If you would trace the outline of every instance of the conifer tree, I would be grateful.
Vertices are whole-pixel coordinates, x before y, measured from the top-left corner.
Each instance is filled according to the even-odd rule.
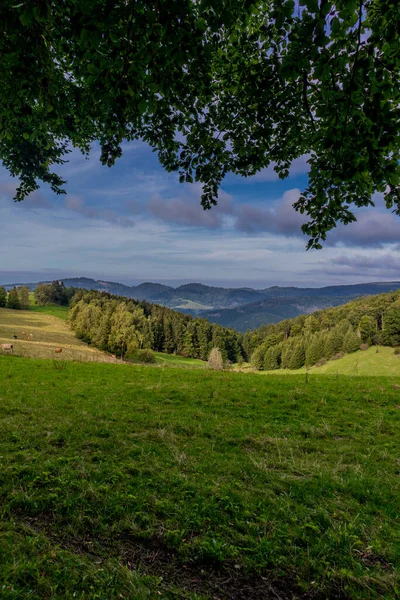
[[[266,350],[264,346],[263,345],[256,348],[251,357],[251,363],[254,368],[258,370],[263,370],[264,368],[264,359]]]
[[[338,323],[337,328],[338,332],[344,336],[348,333],[348,331],[353,329],[352,326],[351,322],[346,318],[344,319],[343,319]]]
[[[174,342],[172,326],[171,322],[169,318],[164,318],[163,329],[164,336],[163,351],[167,353],[173,353],[175,348],[175,344]]]
[[[309,344],[306,348],[306,365],[310,366],[314,365],[324,357],[324,341],[322,336],[318,332],[312,336]]]
[[[280,368],[281,364],[281,360],[282,348],[280,344],[274,346],[270,346],[265,353],[263,366],[264,370],[276,370]]]
[[[197,330],[198,330],[199,356],[200,360],[207,360],[210,351],[210,347],[212,336],[212,329],[210,324],[204,319],[198,326]]]
[[[360,338],[358,336],[353,330],[349,330],[344,337],[344,339],[342,349],[345,353],[352,353],[358,350],[359,350],[361,342]]]
[[[186,329],[184,336],[183,351],[183,355],[189,357],[196,357],[196,350],[195,329],[193,323],[189,323]]]
[[[335,354],[335,348],[334,339],[332,334],[330,331],[325,333],[323,337],[324,341],[324,358],[329,359]]]
[[[290,338],[285,342],[283,343],[282,352],[281,364],[282,368],[287,369],[291,368],[290,367],[291,357],[297,342],[296,338]]]
[[[295,370],[301,368],[305,363],[305,351],[303,342],[300,338],[295,344],[292,351],[289,362],[289,369]]]

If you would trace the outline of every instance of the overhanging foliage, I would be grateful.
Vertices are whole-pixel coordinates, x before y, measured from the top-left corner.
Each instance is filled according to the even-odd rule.
[[[39,0],[24,2],[6,0],[1,3],[0,76],[2,91],[0,102],[0,158],[11,174],[21,179],[15,198],[21,200],[38,187],[39,180],[49,183],[54,192],[63,193],[64,180],[51,169],[63,161],[71,145],[87,153],[93,140],[101,142],[101,162],[110,167],[121,154],[122,140],[142,139],[151,145],[165,169],[179,172],[181,181],[203,183],[202,207],[209,209],[217,202],[219,186],[227,172],[250,176],[273,163],[281,179],[288,176],[291,161],[305,154],[309,155],[309,182],[295,207],[310,217],[303,229],[310,239],[309,247],[318,247],[338,221],[349,223],[355,219],[352,208],[372,205],[374,192],[383,192],[387,207],[400,212],[399,126],[400,8],[398,0],[302,0],[300,7],[295,1],[262,0],[252,3],[246,0],[172,0],[124,2],[101,0],[67,0],[61,3]]]

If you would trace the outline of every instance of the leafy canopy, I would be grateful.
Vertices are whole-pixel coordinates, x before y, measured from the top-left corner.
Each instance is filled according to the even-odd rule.
[[[72,145],[87,154],[93,141],[100,141],[102,163],[111,166],[122,153],[122,140],[142,139],[151,145],[165,169],[179,171],[181,181],[203,183],[202,205],[207,210],[217,203],[219,185],[228,171],[248,177],[272,163],[280,178],[287,178],[291,161],[305,154],[309,155],[309,181],[295,208],[310,216],[303,230],[310,238],[309,247],[317,247],[339,220],[346,224],[354,220],[353,208],[373,205],[372,194],[383,192],[387,207],[400,213],[399,125],[400,3],[396,0],[301,0],[300,4],[291,0],[160,0],[155,3],[146,0],[110,2],[106,0],[67,0],[63,2],[2,0],[0,8],[0,77],[2,89],[0,101],[0,158],[11,174],[20,178],[15,200],[22,200],[44,180],[57,193],[64,193],[64,181],[52,168],[63,162]]]

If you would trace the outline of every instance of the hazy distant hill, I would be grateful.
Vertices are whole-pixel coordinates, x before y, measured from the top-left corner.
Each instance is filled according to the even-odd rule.
[[[136,286],[129,286],[119,283],[80,277],[63,279],[66,286],[103,291],[136,299],[161,304],[194,315],[198,315],[207,318],[212,322],[244,331],[272,322],[276,322],[302,314],[344,303],[359,296],[376,294],[400,289],[400,281],[388,282],[376,282],[352,285],[328,286],[321,288],[299,288],[291,286],[284,287],[276,286],[258,290],[250,288],[226,288],[209,286],[198,283],[189,283],[176,288],[158,283],[146,282]],[[37,283],[24,284],[34,289]],[[14,284],[6,285],[9,290]]]
[[[334,296],[330,297],[320,296],[311,297],[307,296],[285,296],[283,295],[265,299],[258,302],[245,305],[232,309],[214,310],[202,312],[201,316],[212,322],[225,326],[231,327],[243,332],[248,330],[257,328],[265,324],[274,323],[303,314],[342,304],[349,300],[350,296]]]

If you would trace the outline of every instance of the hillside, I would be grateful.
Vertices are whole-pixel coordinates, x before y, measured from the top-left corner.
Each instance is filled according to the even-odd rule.
[[[195,316],[199,315],[208,319],[212,322],[236,329],[243,332],[269,323],[273,323],[305,313],[309,313],[331,306],[339,305],[359,296],[375,294],[400,289],[400,282],[375,282],[363,284],[331,286],[320,288],[303,288],[274,286],[262,289],[242,288],[226,288],[209,286],[197,283],[186,284],[175,288],[161,284],[148,282],[135,286],[128,286],[120,283],[86,278],[63,278],[66,286],[81,289],[104,291],[117,295],[160,304]],[[34,289],[37,283],[29,283],[29,288]],[[14,284],[6,286],[9,290]]]
[[[349,299],[345,296],[313,296],[309,297],[303,296],[273,296],[254,303],[245,305],[231,309],[205,311],[201,313],[202,318],[207,318],[210,322],[233,328],[239,331],[244,332],[255,329],[263,325],[271,323],[277,323],[286,319],[294,318],[302,314],[309,314],[315,311],[342,304]]]
[[[244,355],[251,358],[251,362],[256,369],[265,371],[285,369],[296,370],[304,366],[311,367],[339,358],[344,354],[351,354],[374,345],[378,353],[380,348],[385,346],[394,347],[400,346],[400,291],[362,297],[340,306],[317,311],[309,315],[304,314],[294,318],[263,326],[253,331],[248,331],[243,335],[242,344]]]
[[[89,346],[77,338],[63,319],[59,315],[61,311],[66,312],[62,307],[54,307],[54,311],[58,316],[51,314],[53,307],[34,307],[39,310],[11,310],[0,307],[0,343],[10,343],[14,346],[13,353],[19,356],[65,360],[108,362],[117,362],[115,358],[110,358],[107,354]],[[56,348],[62,348],[62,353],[55,353]],[[18,339],[13,339],[15,334]]]
[[[122,361],[89,345],[76,337],[74,333],[66,322],[68,311],[67,307],[52,306],[32,306],[29,311],[0,309],[0,344],[7,343],[13,344],[13,355],[34,358],[41,358],[54,359],[59,361],[70,360],[82,362],[103,362],[120,365]],[[207,364],[200,360],[157,352],[154,352],[155,364],[162,367],[179,367],[195,369],[204,369]],[[56,348],[62,348],[62,353],[55,353]],[[14,335],[18,336],[16,341]]]
[[[305,367],[295,370],[285,369],[281,369],[270,371],[267,370],[259,371],[260,374],[271,375],[296,375],[308,373],[310,375],[343,376],[358,377],[356,376],[373,377],[391,376],[400,377],[400,354],[395,354],[394,348],[386,347],[371,347],[364,351],[360,350],[351,354],[345,355],[340,358],[328,361],[324,364],[319,366]]]
[[[394,600],[399,586],[398,458],[400,450],[399,378],[342,378],[316,377],[264,377],[257,374],[203,373],[199,371],[67,362],[61,371],[50,361],[0,356],[0,445],[1,465],[0,576],[3,600],[24,598],[156,600],[221,598],[227,600],[311,599]]]

